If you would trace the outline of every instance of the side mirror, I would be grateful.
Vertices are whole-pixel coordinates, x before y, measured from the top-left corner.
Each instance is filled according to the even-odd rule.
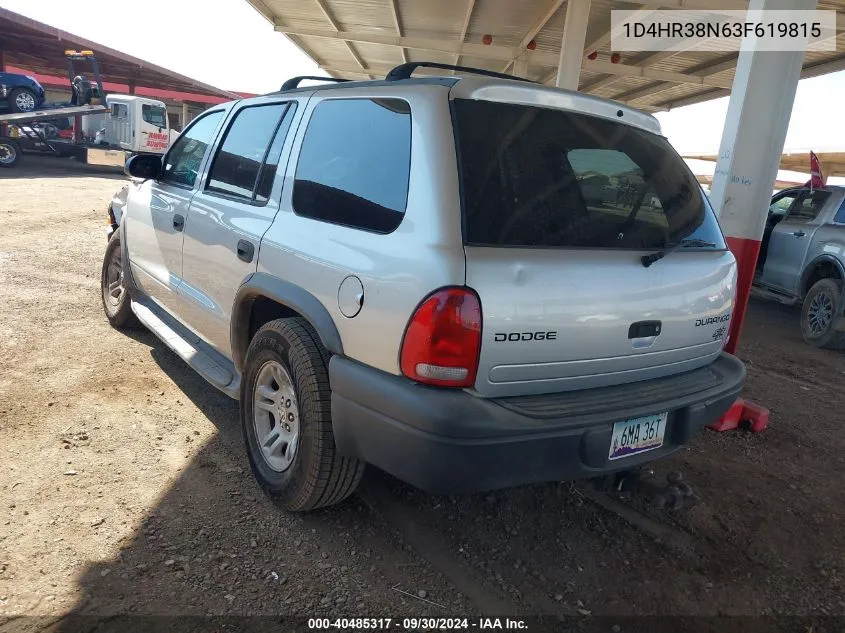
[[[162,157],[158,155],[144,154],[132,155],[126,162],[124,169],[125,174],[133,178],[148,179],[157,179],[160,175],[162,167]]]

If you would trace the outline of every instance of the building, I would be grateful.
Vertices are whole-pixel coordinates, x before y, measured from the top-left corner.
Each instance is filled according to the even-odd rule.
[[[65,50],[91,50],[96,54],[105,91],[145,96],[161,100],[167,105],[169,122],[174,129],[180,130],[196,115],[212,105],[247,96],[211,86],[140,59],[101,45],[5,9],[0,8],[0,71],[25,73],[34,77],[46,88],[48,101],[62,103],[70,100],[71,92]],[[81,72],[93,80],[90,68],[80,68],[75,72]]]

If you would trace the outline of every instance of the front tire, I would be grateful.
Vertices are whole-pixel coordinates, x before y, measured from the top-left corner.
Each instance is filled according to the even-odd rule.
[[[21,87],[13,90],[9,93],[8,99],[9,109],[15,113],[23,113],[36,111],[37,105],[37,99],[35,93],[30,89]]]
[[[101,296],[105,313],[110,324],[117,329],[126,329],[138,327],[140,323],[131,308],[131,300],[124,284],[123,275],[121,243],[119,231],[115,231],[108,242],[101,271]]]
[[[802,304],[801,317],[801,329],[804,340],[811,345],[824,349],[841,350],[845,349],[845,333],[837,329],[843,322],[843,302],[842,281],[826,278],[815,283],[808,292]]]
[[[21,160],[21,151],[19,146],[16,142],[9,139],[4,138],[0,140],[0,168],[12,168]]]
[[[332,431],[331,396],[327,367],[329,355],[308,323],[303,318],[286,318],[268,322],[254,335],[247,353],[241,387],[240,412],[243,433],[251,468],[261,488],[286,511],[303,512],[338,503],[350,495],[356,488],[363,474],[365,463],[337,455]]]

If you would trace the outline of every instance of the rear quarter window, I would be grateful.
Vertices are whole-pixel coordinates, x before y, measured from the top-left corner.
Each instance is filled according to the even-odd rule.
[[[723,237],[701,188],[681,158],[663,137],[618,122],[567,111],[483,101],[455,100],[453,106],[461,179],[466,243],[473,245],[488,246],[656,249],[686,238],[697,239],[725,248]]]
[[[297,215],[377,233],[389,233],[396,229],[402,221],[406,209],[410,174],[411,130],[411,113],[409,104],[405,100],[392,99],[335,99],[322,101],[314,109],[304,137],[296,170],[292,199],[293,209]]]
[[[838,209],[833,220],[837,223],[841,224],[845,224],[845,200],[843,200]]]

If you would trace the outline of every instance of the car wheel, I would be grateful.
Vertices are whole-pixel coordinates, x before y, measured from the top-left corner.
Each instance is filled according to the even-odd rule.
[[[247,353],[241,387],[240,410],[242,429],[252,471],[265,493],[287,511],[303,512],[340,502],[354,491],[363,475],[365,464],[357,460],[337,455],[332,431],[331,396],[327,367],[329,355],[308,323],[302,318],[286,318],[268,322],[254,335]]]
[[[117,329],[128,329],[141,325],[131,308],[131,301],[123,280],[122,254],[121,247],[120,234],[117,230],[111,237],[106,248],[101,274],[101,293],[104,310],[110,324]]]
[[[843,318],[843,304],[842,281],[828,278],[816,282],[809,290],[803,302],[801,314],[801,324],[802,336],[807,343],[821,348],[839,350],[845,349],[845,332],[838,330],[845,322]]]
[[[7,139],[0,139],[0,167],[7,168],[13,167],[21,160],[21,153],[19,145],[14,141]]]
[[[29,89],[21,87],[13,90],[9,93],[8,101],[10,111],[18,113],[31,112],[37,109],[37,99],[35,93]]]

